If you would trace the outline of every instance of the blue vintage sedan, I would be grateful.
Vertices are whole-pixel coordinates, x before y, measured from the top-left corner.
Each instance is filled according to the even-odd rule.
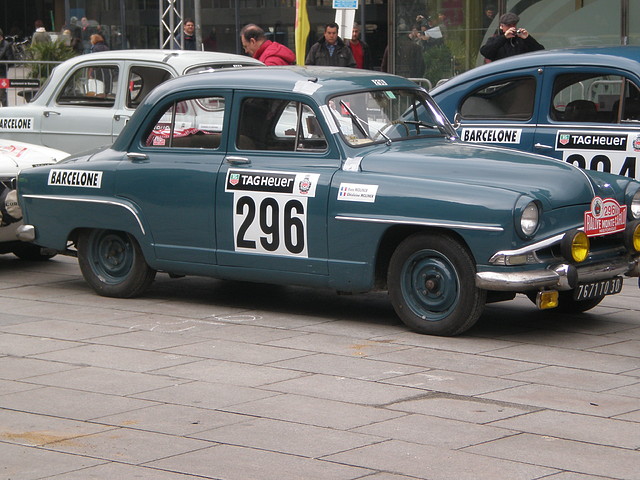
[[[624,276],[640,276],[640,182],[600,172],[587,172],[549,158],[498,148],[481,148],[460,142],[448,121],[424,89],[402,77],[352,69],[309,67],[274,67],[204,73],[168,81],[149,94],[112,147],[74,157],[53,166],[24,170],[17,182],[25,223],[20,229],[21,238],[77,257],[85,279],[101,296],[130,297],[142,294],[151,284],[157,271],[175,275],[200,275],[239,280],[324,287],[354,293],[386,288],[397,314],[411,328],[427,334],[456,335],[474,325],[487,302],[512,299],[521,291],[543,308],[556,308],[580,313],[597,305],[606,295],[620,292]]]
[[[476,68],[447,81],[430,92],[449,119],[459,121],[458,131],[463,141],[506,146],[530,152],[544,154],[586,169],[603,171],[640,179],[640,47],[620,46],[545,51],[511,57]]]

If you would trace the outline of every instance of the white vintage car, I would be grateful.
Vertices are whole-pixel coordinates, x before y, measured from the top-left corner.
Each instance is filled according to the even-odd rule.
[[[15,180],[19,171],[27,168],[52,164],[68,156],[68,153],[63,151],[26,143],[0,139],[0,254],[13,253],[22,259],[31,260],[38,260],[50,258],[56,253],[47,251],[35,245],[19,241],[16,236],[16,230],[22,223],[22,211],[18,203],[15,185]]]
[[[34,98],[28,104],[0,109],[0,138],[32,143],[75,153],[112,143],[123,128],[136,108],[151,90],[164,81],[181,75],[234,67],[264,65],[255,59],[245,56],[215,52],[155,50],[120,50],[95,53],[75,57],[57,66]]]

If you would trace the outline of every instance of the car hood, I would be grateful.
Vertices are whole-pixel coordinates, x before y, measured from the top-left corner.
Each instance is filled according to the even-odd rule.
[[[520,152],[510,149],[495,147],[481,147],[443,140],[442,142],[430,142],[425,147],[425,142],[396,142],[383,152],[379,150],[364,155],[361,162],[363,172],[389,173],[410,178],[420,177],[426,180],[453,183],[452,188],[467,185],[490,187],[529,195],[546,203],[552,208],[589,203],[595,195],[622,198],[613,191],[613,187],[604,181],[589,176],[585,171],[566,163],[546,157]]]
[[[68,156],[68,153],[58,150],[39,145],[0,139],[0,177],[11,177],[16,175],[21,169],[55,163],[60,160]]]

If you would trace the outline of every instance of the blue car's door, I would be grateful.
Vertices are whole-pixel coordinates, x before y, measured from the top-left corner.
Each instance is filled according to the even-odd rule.
[[[140,209],[142,218],[152,237],[156,257],[161,261],[179,263],[215,265],[215,192],[219,168],[224,158],[227,133],[227,107],[230,103],[231,92],[211,90],[205,93],[168,99],[149,116],[152,121],[141,130],[136,145],[132,145],[128,154],[118,167],[116,195],[130,200]]]
[[[340,165],[339,155],[327,128],[321,126],[323,120],[318,110],[305,99],[292,94],[288,96],[235,92],[234,97],[232,129],[225,160],[221,166],[216,193],[217,202],[216,235],[218,248],[217,257],[219,265],[274,271],[327,275],[327,204],[332,177]]]
[[[566,66],[546,68],[544,86],[540,100],[538,124],[534,140],[534,152],[548,155],[586,169],[604,171],[640,179],[640,79],[634,74],[620,70],[589,67]]]
[[[448,105],[447,100],[443,97],[441,105],[446,112],[453,110],[460,114],[461,122],[458,132],[463,142],[491,144],[515,148],[532,152],[538,114],[538,104],[536,100],[542,89],[543,74],[538,68],[513,71],[503,74],[476,79],[473,85],[466,84],[463,88],[469,92],[457,106]],[[454,93],[451,98],[456,98]],[[441,99],[435,98],[440,103]]]

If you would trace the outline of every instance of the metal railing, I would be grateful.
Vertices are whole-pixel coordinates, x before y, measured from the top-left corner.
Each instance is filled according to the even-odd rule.
[[[54,67],[63,62],[55,61],[40,61],[22,60],[18,62],[3,60],[0,62],[1,70],[7,70],[6,76],[0,75],[0,88],[6,89],[8,106],[20,105],[26,103],[35,95],[44,82],[49,76]]]

